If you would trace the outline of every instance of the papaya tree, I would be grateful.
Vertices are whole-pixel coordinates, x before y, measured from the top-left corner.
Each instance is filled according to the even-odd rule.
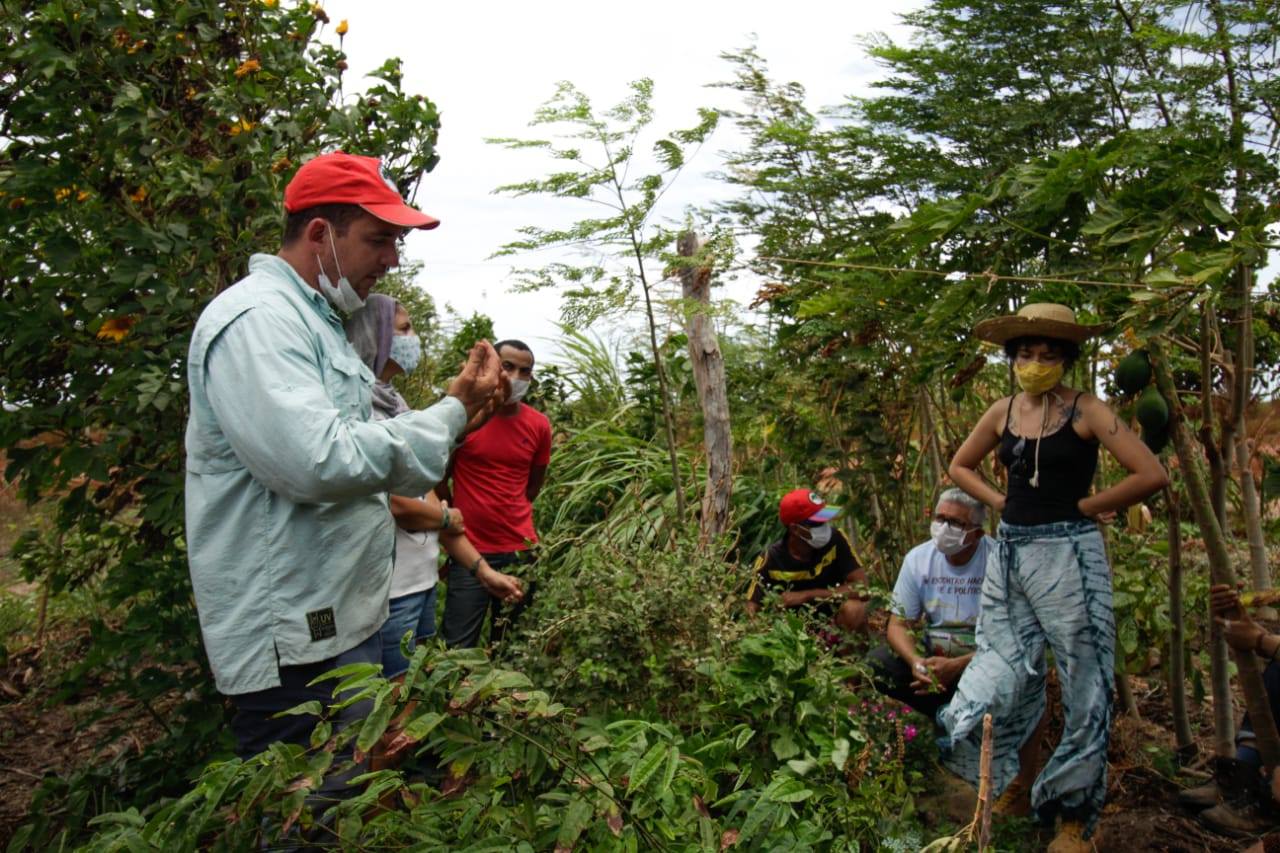
[[[797,87],[771,84],[757,56],[738,55],[735,83],[753,108],[739,120],[752,142],[733,178],[745,192],[729,213],[759,230],[768,253],[757,267],[783,284],[769,289],[769,304],[783,333],[810,335],[810,352],[828,354],[854,340],[860,366],[887,360],[870,396],[894,416],[882,420],[888,430],[912,423],[896,391],[905,376],[928,387],[933,375],[970,378],[965,357],[985,360],[966,331],[976,318],[1007,312],[1031,297],[1068,302],[1090,316],[1133,327],[1137,337],[1195,343],[1209,365],[1200,383],[1205,419],[1196,446],[1210,466],[1210,499],[1225,535],[1227,476],[1236,463],[1256,561],[1263,552],[1250,497],[1249,460],[1237,440],[1256,365],[1249,341],[1255,277],[1267,254],[1265,231],[1275,218],[1277,132],[1273,58],[1278,10],[1241,2],[1099,2],[1040,4],[974,1],[930,3],[903,18],[916,29],[908,44],[873,41],[872,53],[888,70],[879,95],[848,101],[821,121],[803,107]],[[1219,749],[1230,744],[1231,707],[1225,644],[1215,635],[1212,646]],[[907,466],[934,451],[923,441],[902,441]],[[1227,414],[1218,424],[1209,401],[1215,389],[1227,389]],[[1252,709],[1262,684],[1243,670],[1243,688]],[[818,377],[827,365],[814,359],[808,375]],[[1261,565],[1252,580],[1259,586],[1270,580]],[[1225,577],[1217,555],[1213,577]]]

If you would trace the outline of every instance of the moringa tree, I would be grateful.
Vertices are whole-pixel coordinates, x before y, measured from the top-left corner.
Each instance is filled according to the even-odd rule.
[[[678,524],[687,521],[685,494],[678,460],[672,395],[659,335],[657,288],[676,239],[675,232],[656,221],[656,206],[686,165],[690,150],[700,146],[717,125],[717,114],[703,109],[696,127],[671,132],[653,142],[651,163],[636,150],[652,121],[653,81],[642,79],[631,83],[629,96],[611,108],[599,113],[585,94],[569,82],[561,83],[555,95],[537,111],[530,125],[554,130],[551,139],[494,139],[489,141],[513,150],[540,149],[565,168],[543,177],[500,187],[494,191],[515,196],[544,195],[594,206],[600,215],[583,217],[564,228],[522,227],[522,238],[503,245],[498,256],[549,248],[571,249],[593,257],[582,264],[559,261],[522,273],[521,289],[530,290],[561,286],[565,300],[562,319],[568,328],[581,328],[600,318],[624,316],[640,304],[648,333],[652,361],[658,379],[665,433],[677,503]],[[622,262],[610,268],[609,260]]]

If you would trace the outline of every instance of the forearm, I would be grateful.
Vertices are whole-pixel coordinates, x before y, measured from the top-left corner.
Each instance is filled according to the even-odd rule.
[[[1259,655],[1269,660],[1274,660],[1280,652],[1280,635],[1265,633],[1257,643],[1255,649]]]
[[[398,527],[405,530],[412,531],[437,530],[441,525],[441,512],[438,505],[433,513],[431,506],[425,501],[394,495],[390,497],[390,510]]]
[[[895,615],[891,617],[886,633],[886,641],[892,651],[912,668],[922,658],[917,649],[914,635],[903,619]]]
[[[1111,511],[1120,511],[1138,503],[1167,484],[1167,475],[1143,472],[1131,474],[1115,485],[1101,492],[1088,496],[1081,500],[1081,511],[1088,515]]]
[[[964,491],[989,506],[1000,509],[1004,506],[1005,496],[986,482],[984,478],[974,469],[953,461],[948,470],[948,474],[954,483]]]
[[[479,552],[464,534],[450,534],[446,533],[440,536],[440,542],[446,553],[454,563],[470,569],[483,559]]]
[[[334,398],[311,354],[288,348],[261,359],[249,358],[243,350],[256,351],[255,338],[237,325],[230,328],[209,352],[203,373],[208,403],[223,435],[240,463],[266,488],[295,503],[329,503],[385,492],[418,497],[443,478],[450,450],[464,423],[464,411],[456,400],[447,400],[424,410],[385,421],[367,422],[349,417]]]

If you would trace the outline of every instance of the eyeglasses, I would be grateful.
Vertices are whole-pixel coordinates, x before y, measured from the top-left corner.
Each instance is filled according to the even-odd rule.
[[[962,522],[955,519],[940,515],[935,515],[933,520],[938,523],[942,524],[954,531],[959,532],[966,532],[977,528],[966,522]]]
[[[817,521],[808,520],[800,522],[801,525],[808,528],[816,528],[821,527],[829,523],[825,521]]]

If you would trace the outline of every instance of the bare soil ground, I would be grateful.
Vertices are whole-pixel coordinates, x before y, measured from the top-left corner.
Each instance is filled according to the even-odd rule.
[[[105,765],[140,750],[159,735],[159,726],[142,709],[130,705],[111,707],[91,689],[65,702],[50,703],[54,691],[53,676],[67,656],[83,650],[89,636],[83,626],[52,625],[42,649],[31,646],[12,652],[7,667],[0,671],[0,846],[4,846],[28,813],[32,797],[45,775],[68,775],[81,768]],[[110,740],[107,733],[123,725],[129,730],[126,736]]]

